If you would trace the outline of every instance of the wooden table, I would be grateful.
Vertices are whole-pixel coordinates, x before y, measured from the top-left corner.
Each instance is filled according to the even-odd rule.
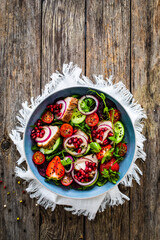
[[[159,158],[159,117],[160,110],[159,106],[160,100],[159,90],[160,86],[160,0],[154,0],[23,0],[0,0],[0,69],[1,73],[0,96],[0,124],[1,128],[0,135],[0,178],[3,182],[0,186],[0,240],[36,240],[40,239],[51,240],[78,240],[82,239],[91,240],[160,240],[160,228],[158,222],[160,218],[160,200],[159,191],[160,181],[159,174],[160,166],[158,162]],[[134,182],[132,188],[121,187],[122,191],[130,197],[130,201],[121,206],[106,209],[103,213],[98,213],[94,221],[89,221],[83,216],[75,216],[64,210],[62,206],[57,206],[54,212],[35,205],[37,200],[31,199],[27,193],[22,192],[25,188],[26,184],[19,183],[14,174],[14,169],[19,155],[9,137],[9,133],[17,124],[16,116],[21,106],[21,102],[29,101],[31,97],[40,94],[45,85],[50,79],[50,75],[57,69],[62,69],[63,62],[68,64],[71,60],[83,69],[83,73],[90,77],[94,74],[103,74],[106,78],[111,74],[115,74],[115,82],[122,80],[131,91],[139,102],[145,108],[148,118],[145,124],[144,133],[147,138],[145,149],[147,156],[145,164],[138,160],[138,165],[143,172],[140,186]]]

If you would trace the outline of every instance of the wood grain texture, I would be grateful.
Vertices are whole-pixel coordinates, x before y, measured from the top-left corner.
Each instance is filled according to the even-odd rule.
[[[21,107],[21,103],[27,100],[29,101],[31,96],[36,95],[40,93],[40,35],[41,9],[40,2],[31,0],[21,1],[14,0],[12,1],[2,0],[0,6],[0,36],[1,34],[0,43],[0,73],[1,77],[0,86],[0,104],[1,108],[0,119],[1,126],[0,137],[0,178],[3,182],[0,186],[0,239],[5,240],[10,240],[29,239],[34,240],[39,238],[39,208],[35,208],[35,201],[30,199],[29,194],[23,194],[22,191],[25,187],[25,185],[17,184],[17,180],[14,175],[14,171],[19,155],[14,145],[10,140],[8,135],[17,124],[16,115]],[[2,185],[7,185],[5,190]],[[18,216],[21,221],[16,221]],[[23,203],[18,202],[22,199]],[[10,192],[9,196],[6,192]],[[3,208],[5,204],[7,208]]]
[[[63,63],[67,63],[71,62],[78,64],[84,71],[85,67],[84,61],[85,53],[85,28],[84,30],[85,22],[85,1],[81,0],[81,1],[68,0],[58,1],[53,0],[49,1],[47,0],[43,2],[42,30],[42,89],[50,79],[50,75],[57,70],[61,71]],[[84,217],[79,217],[75,216],[70,213],[66,212],[62,206],[57,206],[55,211],[52,214],[50,210],[46,211],[41,207],[41,212],[42,224],[40,228],[40,239],[58,239],[68,239],[72,240],[79,239],[83,236],[83,221]]]
[[[156,240],[160,239],[160,229],[159,225],[160,219],[160,175],[159,177],[160,164],[159,160],[160,146],[159,138],[160,134],[159,128],[160,124],[160,93],[159,89],[160,83],[160,1],[147,1],[141,0],[139,1],[133,1],[131,8],[132,30],[131,37],[132,59],[132,89],[135,97],[145,109],[148,117],[145,126],[144,133],[147,139],[145,146],[147,157],[145,164],[139,163],[139,165],[143,172],[143,176],[141,180],[141,186],[137,188],[135,183],[133,186],[131,194],[130,215],[130,235],[131,239],[147,239]]]
[[[86,17],[86,27],[87,31],[86,38],[86,72],[87,76],[91,76],[93,74],[102,74],[107,77],[114,73],[116,81],[122,80],[130,88],[130,2],[126,0],[120,1],[113,0],[111,1],[100,1],[88,0],[86,8],[87,12]],[[125,240],[129,240],[129,202],[125,202],[125,205],[112,208],[107,208],[103,213],[97,214],[95,221],[90,222],[86,219],[85,235],[87,240],[93,240],[100,239],[104,240],[108,239]],[[129,196],[129,189],[123,187],[122,191]]]

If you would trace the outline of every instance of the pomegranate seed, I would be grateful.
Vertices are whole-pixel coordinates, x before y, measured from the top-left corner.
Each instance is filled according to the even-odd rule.
[[[82,143],[78,140],[77,143],[79,145]]]
[[[113,136],[114,134],[113,133],[109,133],[108,136]]]
[[[42,136],[44,135],[40,133],[40,138],[44,137]]]
[[[76,136],[73,141],[75,144],[77,142],[78,138]]]
[[[101,136],[99,138],[101,142],[103,139],[103,137]]]
[[[85,182],[88,182],[90,180],[87,178],[85,178]]]
[[[93,171],[97,170],[96,169],[96,167],[93,167]]]
[[[82,150],[80,147],[77,152],[77,153],[81,153],[81,149]]]
[[[42,134],[46,132],[42,129],[41,132]]]
[[[35,130],[33,128],[32,133],[35,133]]]
[[[38,130],[38,127],[35,127],[35,130]]]
[[[95,167],[96,165],[96,163],[93,163],[92,166]]]
[[[108,144],[108,140],[106,140],[108,139],[104,140],[103,144],[105,145]]]
[[[68,141],[68,144],[72,144],[72,140],[70,138]]]
[[[92,133],[95,134],[96,134],[96,130],[93,130]]]
[[[88,173],[84,176],[87,178],[89,177]]]
[[[57,116],[61,116],[62,113],[59,112],[58,111]]]
[[[50,110],[52,113],[54,110],[52,106]]]
[[[83,141],[80,137],[79,142],[82,143],[83,143]]]
[[[76,133],[77,131],[77,129],[74,129],[73,133]]]
[[[81,182],[84,182],[84,179],[82,179]]]
[[[35,135],[31,138],[34,139],[38,136]]]
[[[39,121],[37,124],[38,128],[41,124]]]
[[[89,163],[89,162],[87,160],[85,163],[87,167]]]
[[[40,130],[37,130],[37,133],[40,133]]]
[[[37,137],[41,136],[39,135],[41,134],[37,133]]]
[[[79,171],[77,174],[78,177],[81,175]]]
[[[92,136],[93,138],[96,137],[96,134],[93,133]]]
[[[88,170],[90,173],[92,171],[91,167],[89,167]]]
[[[79,176],[75,175],[75,179],[78,179],[78,177]]]
[[[59,104],[59,108],[61,109],[62,108],[62,104]]]
[[[86,166],[85,171],[88,172],[89,168],[87,167]]]
[[[100,136],[98,133],[96,137],[98,140]]]

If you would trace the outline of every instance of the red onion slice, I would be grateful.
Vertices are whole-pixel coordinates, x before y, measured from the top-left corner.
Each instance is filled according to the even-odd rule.
[[[57,104],[62,104],[62,107],[60,111],[61,115],[59,116],[55,115],[56,119],[61,119],[63,116],[66,110],[67,105],[65,101],[64,100],[60,100],[55,103]]]
[[[87,149],[88,145],[88,142],[86,138],[78,134],[74,134],[76,135],[73,135],[70,137],[66,139],[65,139],[64,143],[64,147],[67,152],[73,156],[77,156],[85,153]],[[71,138],[75,137],[80,138],[84,141],[83,142],[80,146],[83,144],[85,145],[81,152],[79,153],[75,152],[77,151],[73,152],[69,149],[67,141],[68,142]]]
[[[72,161],[71,165],[69,169],[68,171],[65,167],[65,172],[68,173],[70,173],[74,168],[74,161],[72,157],[73,156],[65,156],[65,160],[66,159],[70,158]]]
[[[90,182],[84,182],[86,183],[79,182],[76,178],[75,180],[74,174],[74,170],[71,172],[72,176],[72,177],[76,183],[82,186],[88,186],[94,184],[94,183],[97,179],[98,174],[98,170],[96,169],[94,177]]]
[[[35,140],[36,142],[41,143],[45,142],[46,141],[50,138],[51,134],[51,129],[47,126],[43,126],[43,131],[44,129],[45,133],[43,137],[44,138],[39,138],[38,136]]]
[[[95,96],[91,95],[86,95],[82,97],[81,97],[78,102],[78,109],[81,113],[85,115],[89,115],[97,111],[99,106],[99,101]],[[94,99],[96,105],[94,109],[92,111],[88,112],[84,112],[81,107],[82,106],[80,106],[82,102],[85,98],[90,98]]]
[[[109,131],[113,132],[113,127],[112,129],[109,125],[103,124],[105,125],[100,125],[97,129],[96,131],[100,129],[101,128],[107,128],[107,130],[105,131],[111,130]]]

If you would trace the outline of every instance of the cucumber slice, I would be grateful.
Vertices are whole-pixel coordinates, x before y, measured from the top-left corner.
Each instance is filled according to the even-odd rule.
[[[71,122],[75,124],[79,124],[83,122],[85,120],[86,116],[80,113],[77,108],[75,109],[74,110],[71,118]]]
[[[124,124],[123,126],[122,122],[118,121],[114,124],[114,129],[116,138],[115,143],[117,144],[122,141],[122,140],[124,136],[125,131],[124,128]]]
[[[61,143],[61,138],[59,137],[56,141],[54,145],[53,144],[52,148],[48,149],[40,148],[40,151],[44,154],[50,154],[56,150],[57,150]]]

